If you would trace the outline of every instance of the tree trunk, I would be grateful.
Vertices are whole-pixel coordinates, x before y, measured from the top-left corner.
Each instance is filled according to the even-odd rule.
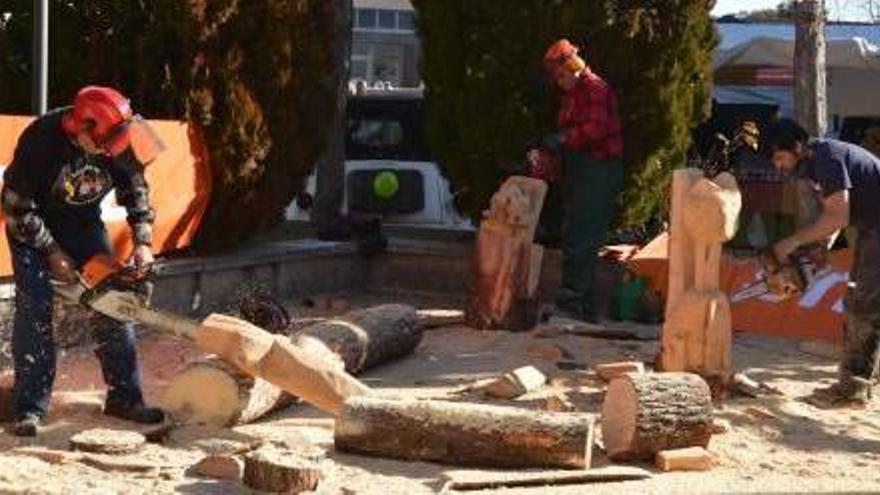
[[[327,128],[326,149],[316,167],[316,183],[314,207],[312,214],[312,222],[320,229],[333,223],[343,204],[345,177],[345,128],[350,68],[350,59],[352,39],[352,19],[353,11],[352,0],[332,0],[335,6],[336,24],[335,44],[334,49],[336,96],[332,122]]]
[[[706,448],[711,437],[712,425],[712,403],[709,388],[705,381],[697,375],[686,373],[658,373],[654,374],[628,374],[612,382],[608,388],[602,412],[602,431],[605,448],[609,458],[616,461],[651,459],[660,451],[697,446]]]
[[[514,468],[519,467],[545,467],[586,468],[590,467],[594,419],[592,415],[553,413],[495,406],[436,401],[394,400],[365,397],[354,397],[346,401],[341,415],[337,419],[335,429],[335,447],[341,451],[409,460],[430,461],[452,464]]]
[[[794,68],[795,76],[795,111],[796,119],[807,131],[810,135],[819,137],[824,136],[827,129],[826,50],[824,30],[825,14],[823,2],[816,0],[800,0],[794,4],[796,31]]]
[[[175,415],[176,419],[196,424],[227,426],[252,422],[293,403],[297,399],[278,387],[262,379],[250,377],[216,357],[192,363],[170,383],[163,398],[163,405]],[[418,324],[416,308],[400,305],[385,305],[351,312],[336,319],[319,322],[297,332],[290,341],[312,354],[327,353],[350,373],[355,374],[404,356],[412,352],[418,345],[422,336],[422,327]]]
[[[292,494],[316,490],[320,480],[320,472],[313,462],[300,458],[293,453],[269,449],[262,449],[245,456],[245,463],[243,481],[246,486],[255,490],[266,492]]]

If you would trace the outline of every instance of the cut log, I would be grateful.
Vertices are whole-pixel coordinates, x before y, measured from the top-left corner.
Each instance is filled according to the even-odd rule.
[[[626,373],[635,373],[639,374],[644,373],[644,365],[642,362],[630,361],[626,361],[622,362],[618,362],[601,364],[595,366],[595,370],[599,377],[608,383]]]
[[[78,433],[70,438],[70,443],[73,450],[85,452],[109,454],[128,454],[137,452],[146,444],[146,438],[142,435],[135,432],[122,430],[100,429],[92,429]]]
[[[658,469],[665,472],[676,471],[705,471],[711,469],[714,464],[714,459],[710,453],[705,449],[701,447],[693,447],[689,448],[663,451],[657,453],[655,462]]]
[[[460,310],[438,309],[423,309],[417,311],[418,320],[421,327],[425,329],[431,329],[448,326],[464,324],[465,320],[464,312]]]
[[[296,398],[262,379],[246,375],[234,367],[216,357],[209,357],[192,363],[172,381],[164,393],[162,401],[163,407],[172,413],[176,422],[184,424],[220,426],[249,423],[272,411],[280,409],[293,403]]]
[[[403,305],[388,304],[350,312],[341,317],[327,320],[308,327],[296,333],[294,338],[305,336],[312,337],[326,344],[329,349],[339,355],[344,363],[346,371],[355,374],[410,354],[420,343],[423,333],[423,328],[419,323],[418,314],[414,307]]]
[[[608,387],[602,411],[602,431],[605,448],[609,458],[616,461],[652,459],[658,451],[698,446],[706,447],[711,439],[713,420],[713,408],[709,387],[701,377],[687,373],[630,374],[615,379]]]
[[[415,308],[402,305],[384,305],[351,312],[338,318],[322,320],[295,333],[291,339],[291,343],[309,354],[355,374],[411,353],[420,343],[423,333]],[[252,422],[293,403],[296,399],[268,381],[252,377],[216,358],[193,362],[171,382],[163,397],[162,404],[181,423],[226,426]]]
[[[586,468],[590,466],[594,420],[593,415],[555,413],[486,405],[424,400],[391,400],[372,397],[354,397],[346,401],[341,415],[337,417],[334,435],[336,448],[345,452],[410,460],[432,461],[451,464],[498,467],[543,467]]]
[[[615,482],[647,479],[652,476],[650,472],[642,468],[627,466],[616,466],[612,465],[594,469],[580,470],[504,471],[468,470],[456,470],[444,472],[441,478],[442,489],[463,491],[523,487]]]
[[[245,461],[243,480],[244,484],[251,489],[268,492],[293,494],[316,490],[320,480],[320,471],[314,463],[287,452],[275,449],[261,449],[245,456]]]

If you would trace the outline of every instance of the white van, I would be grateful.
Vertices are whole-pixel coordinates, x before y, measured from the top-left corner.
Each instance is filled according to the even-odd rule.
[[[449,182],[443,177],[428,148],[426,140],[423,91],[419,89],[369,89],[356,96],[349,97],[347,115],[344,201],[341,213],[356,212],[382,215],[384,225],[449,230],[474,230],[473,224],[457,211]],[[287,209],[286,220],[309,221],[308,212],[299,209],[294,201]],[[313,173],[307,180],[306,192],[315,196],[315,177]],[[377,181],[384,181],[384,189]]]

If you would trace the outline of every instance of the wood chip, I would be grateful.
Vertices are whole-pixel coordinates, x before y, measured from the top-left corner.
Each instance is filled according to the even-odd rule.
[[[626,373],[636,373],[640,374],[645,372],[644,363],[635,361],[621,361],[596,365],[594,368],[598,376],[607,382],[609,382],[616,378],[617,378]]]
[[[712,426],[712,435],[725,434],[732,430],[732,425],[728,420],[719,418],[714,418]]]
[[[244,470],[244,462],[239,458],[234,456],[220,455],[209,455],[200,460],[197,464],[193,466],[193,472],[200,476],[216,479],[238,481],[242,479]]]
[[[665,472],[676,471],[705,471],[711,469],[714,465],[715,461],[712,455],[702,447],[693,447],[689,448],[663,451],[657,453],[655,462],[658,469]]]
[[[761,419],[766,419],[779,421],[781,419],[779,417],[763,409],[751,406],[745,409],[745,413],[756,418]]]
[[[34,446],[32,447],[20,447],[12,449],[9,453],[15,455],[31,457],[39,459],[47,463],[55,465],[63,464],[71,462],[76,462],[80,456],[76,453]]]
[[[143,447],[146,442],[146,438],[142,434],[125,430],[99,429],[84,430],[70,438],[71,449],[78,451],[109,454],[125,454],[137,452]]]
[[[492,397],[504,399],[512,399],[539,389],[545,385],[547,378],[543,373],[533,366],[525,366],[514,370],[494,380],[483,387],[484,392],[488,395]]]
[[[732,381],[734,387],[737,392],[743,395],[754,398],[770,395],[776,395],[780,396],[784,395],[781,391],[764,383],[752,379],[743,373],[736,373],[733,377]]]
[[[108,472],[120,472],[144,474],[152,476],[158,475],[161,467],[156,464],[129,457],[120,457],[116,455],[110,455],[86,453],[78,460],[83,464]]]
[[[652,476],[649,471],[636,467],[612,465],[600,468],[583,470],[507,471],[485,470],[453,470],[444,472],[441,476],[440,482],[444,489],[461,491],[521,487],[527,487],[621,481],[646,479]]]

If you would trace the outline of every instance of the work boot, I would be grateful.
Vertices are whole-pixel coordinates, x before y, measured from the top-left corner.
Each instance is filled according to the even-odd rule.
[[[13,435],[21,437],[36,437],[42,424],[42,420],[40,416],[35,414],[27,414],[17,420],[12,431]]]
[[[840,380],[839,382],[827,387],[815,389],[812,395],[807,397],[806,401],[815,406],[822,408],[863,408],[867,407],[872,397],[872,384],[870,380],[858,377],[850,377]]]
[[[131,406],[127,406],[105,405],[104,414],[110,416],[138,423],[149,424],[158,424],[163,422],[165,418],[165,414],[160,408],[148,407],[145,404],[142,403]]]

